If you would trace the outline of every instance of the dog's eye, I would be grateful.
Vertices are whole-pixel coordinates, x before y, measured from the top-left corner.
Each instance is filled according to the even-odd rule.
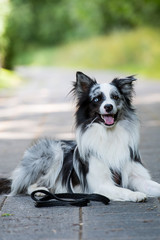
[[[97,96],[99,97],[95,97],[93,100],[94,103],[96,103],[100,101],[101,100],[101,96]]]
[[[114,95],[111,97],[115,100],[118,100],[119,98],[119,96],[118,95]]]
[[[92,100],[96,103],[99,101],[99,98],[97,97]]]

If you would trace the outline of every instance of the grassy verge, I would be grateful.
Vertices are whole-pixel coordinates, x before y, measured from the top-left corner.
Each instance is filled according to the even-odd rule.
[[[0,89],[9,88],[17,87],[21,82],[21,78],[13,71],[8,70],[1,68],[0,71]]]
[[[112,70],[112,69],[126,72],[138,74],[142,74],[143,76],[160,79],[160,32],[158,29],[144,28],[128,31],[117,31],[113,32],[109,35],[105,36],[93,37],[93,38],[64,45],[60,46],[44,48],[31,48],[22,54],[18,56],[15,60],[15,64],[26,65],[60,66],[80,68],[107,69]]]

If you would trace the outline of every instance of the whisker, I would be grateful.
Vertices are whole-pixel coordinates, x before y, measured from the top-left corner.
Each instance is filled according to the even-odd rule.
[[[92,121],[90,124],[88,124],[87,128],[91,127],[92,125],[98,117],[96,116]]]

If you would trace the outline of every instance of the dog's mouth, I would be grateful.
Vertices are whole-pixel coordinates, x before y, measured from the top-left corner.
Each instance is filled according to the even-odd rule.
[[[114,125],[117,119],[117,117],[118,113],[116,114],[106,114],[100,115],[101,119],[102,119],[104,124],[108,126],[110,126]]]

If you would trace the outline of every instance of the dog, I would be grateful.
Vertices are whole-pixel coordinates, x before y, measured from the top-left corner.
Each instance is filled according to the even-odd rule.
[[[139,121],[136,114],[136,111],[132,104],[134,89],[135,76],[130,76],[123,78],[116,78],[109,83],[98,84],[96,80],[92,79],[88,76],[81,72],[76,72],[76,80],[73,84],[72,92],[76,99],[76,111],[75,115],[76,121],[76,141],[57,141],[50,139],[40,139],[25,151],[23,159],[13,174],[11,186],[11,196],[19,194],[31,194],[34,190],[43,189],[56,193],[97,193],[105,196],[114,201],[129,201],[138,202],[145,201],[147,197],[160,197],[160,184],[152,181],[149,173],[142,163],[138,147],[139,145]]]

